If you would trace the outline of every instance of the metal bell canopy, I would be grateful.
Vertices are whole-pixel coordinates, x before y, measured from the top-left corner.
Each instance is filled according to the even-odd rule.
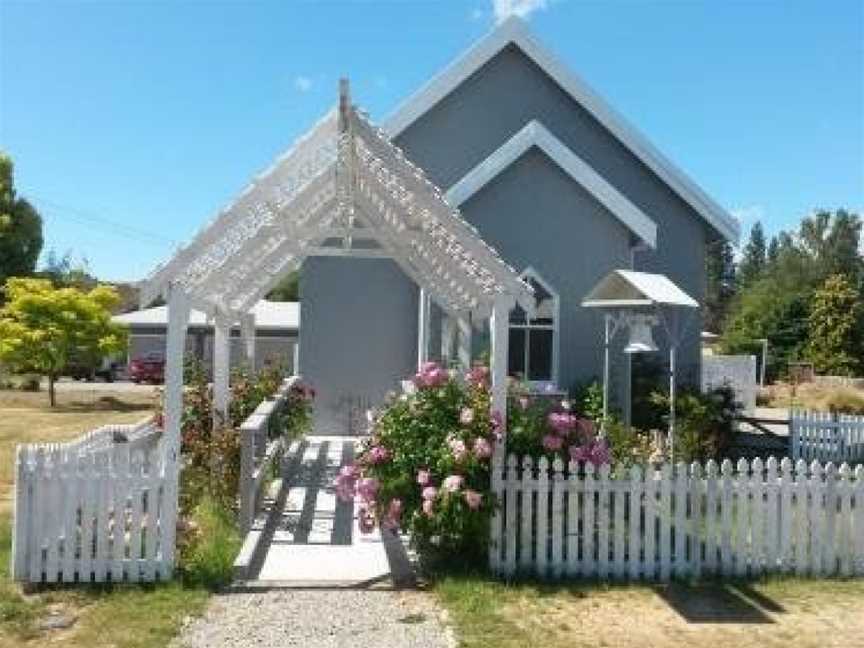
[[[650,352],[658,350],[651,334],[651,326],[661,322],[669,340],[670,394],[669,432],[670,452],[674,449],[676,374],[676,351],[682,339],[691,312],[700,305],[665,275],[618,269],[612,272],[595,285],[582,302],[583,307],[605,310],[604,354],[603,415],[605,420],[608,416],[608,401],[610,353],[610,342],[619,328],[625,326],[629,329],[630,339],[624,351],[628,353]]]

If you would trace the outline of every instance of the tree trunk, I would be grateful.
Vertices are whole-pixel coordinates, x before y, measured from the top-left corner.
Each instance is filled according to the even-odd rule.
[[[49,403],[50,407],[54,408],[56,404],[55,391],[55,376],[52,374],[48,374],[48,385]]]

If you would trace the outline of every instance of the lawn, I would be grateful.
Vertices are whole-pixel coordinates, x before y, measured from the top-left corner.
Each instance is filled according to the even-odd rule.
[[[153,409],[156,394],[116,392],[58,392],[58,407],[48,408],[46,394],[0,391],[0,647],[52,645],[62,647],[162,648],[176,632],[184,618],[202,612],[208,596],[205,589],[184,587],[176,583],[153,586],[133,586],[47,589],[31,595],[23,595],[19,587],[9,580],[10,524],[10,504],[14,476],[13,463],[16,443],[32,441],[60,441],[73,438],[90,429],[106,423],[131,423],[146,417]],[[49,621],[64,619],[75,621],[70,627],[46,630],[42,627]]]
[[[432,588],[455,627],[462,648],[579,648],[583,647],[636,648],[688,648],[695,645],[732,646],[739,648],[813,648],[861,646],[864,635],[864,581],[773,579],[749,583],[659,586],[635,585],[604,586],[593,584],[565,586],[529,584],[504,585],[484,578],[450,576],[439,581]]]

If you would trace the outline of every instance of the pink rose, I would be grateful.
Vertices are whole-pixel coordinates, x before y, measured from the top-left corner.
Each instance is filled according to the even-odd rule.
[[[371,448],[368,455],[369,463],[374,464],[379,464],[387,462],[391,457],[391,452],[385,447],[376,445]]]
[[[451,475],[446,478],[442,484],[442,488],[446,491],[450,493],[456,492],[461,488],[464,481],[464,477],[457,475]]]
[[[475,416],[473,408],[468,407],[464,407],[460,413],[460,424],[467,426],[473,423]]]
[[[490,442],[486,439],[482,437],[478,437],[474,439],[473,446],[473,452],[476,457],[481,460],[487,459],[493,455],[493,448]]]
[[[474,387],[487,387],[489,380],[489,371],[488,367],[478,366],[473,368],[466,374],[465,379],[468,384]]]
[[[379,481],[375,478],[370,477],[360,479],[357,483],[357,492],[364,501],[368,502],[372,502],[377,494],[379,487]]]
[[[436,498],[438,493],[438,489],[433,486],[426,486],[422,491],[422,499],[431,501]]]
[[[543,437],[542,442],[543,447],[548,451],[554,452],[558,451],[562,448],[563,444],[563,439],[559,436],[552,434],[548,434]]]
[[[552,428],[554,432],[562,436],[566,436],[576,428],[577,420],[574,415],[567,413],[561,413],[553,412],[548,415],[547,420],[548,425]]]
[[[361,533],[366,534],[371,533],[375,527],[375,519],[374,512],[371,508],[361,507],[358,510],[358,525]]]
[[[468,450],[464,442],[460,439],[452,437],[447,442],[453,456],[456,461],[459,462],[463,461],[467,456]]]
[[[502,434],[504,423],[503,416],[499,411],[495,410],[490,413],[490,416],[492,432],[496,439],[500,441],[502,438]]]
[[[399,528],[400,524],[403,507],[403,502],[399,499],[394,499],[389,502],[387,513],[383,521],[383,526],[388,529],[394,530]]]
[[[427,486],[430,482],[431,476],[429,470],[422,469],[418,471],[416,479],[417,483],[421,486]]]
[[[432,517],[434,513],[434,501],[431,499],[425,499],[422,504],[422,510],[424,514],[428,517]]]
[[[477,510],[480,506],[482,502],[482,494],[476,491],[470,489],[466,489],[464,493],[464,497],[466,502],[471,510]]]

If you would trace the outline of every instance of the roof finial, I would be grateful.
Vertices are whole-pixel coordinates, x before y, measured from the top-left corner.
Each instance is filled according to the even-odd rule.
[[[347,118],[351,107],[350,92],[350,85],[347,77],[342,77],[339,81],[339,104],[340,116],[347,125]]]

